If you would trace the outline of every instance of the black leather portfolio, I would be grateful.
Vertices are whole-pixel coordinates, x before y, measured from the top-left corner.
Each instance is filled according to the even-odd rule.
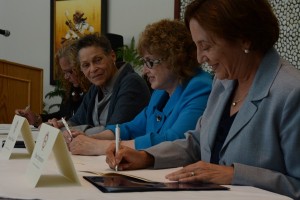
[[[105,193],[126,192],[135,192],[158,191],[178,191],[182,190],[186,191],[209,190],[229,190],[229,188],[219,185],[207,183],[190,183],[168,182],[164,183],[162,182],[155,182],[130,176],[118,174],[111,174],[108,176],[84,176],[82,177],[88,181],[100,190]]]

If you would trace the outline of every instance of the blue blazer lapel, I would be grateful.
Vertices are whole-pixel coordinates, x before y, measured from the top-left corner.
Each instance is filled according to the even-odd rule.
[[[182,93],[184,89],[182,85],[180,83],[176,88],[175,90],[166,104],[163,110],[163,113],[167,116],[169,116],[172,112],[174,108],[177,104],[180,100],[178,100],[181,96]]]

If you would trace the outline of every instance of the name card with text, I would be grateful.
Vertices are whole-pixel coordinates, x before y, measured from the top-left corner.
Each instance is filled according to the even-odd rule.
[[[21,135],[24,141],[25,146],[30,156],[31,156],[34,149],[35,144],[32,135],[31,129],[27,120],[27,119],[18,115],[15,115],[4,145],[1,151],[1,159],[3,159],[7,160],[11,158],[12,152],[14,148],[20,134],[21,132]]]
[[[43,171],[51,153],[53,152],[54,157],[59,171],[63,177],[63,179],[59,179],[59,184],[63,184],[66,183],[70,184],[81,185],[77,175],[71,158],[67,146],[65,142],[62,134],[59,129],[53,127],[43,123],[40,129],[40,132],[38,136],[34,150],[32,154],[31,158],[26,174],[30,183],[31,187],[37,187],[38,183],[41,178]],[[50,181],[51,177],[47,176],[43,176],[43,180],[47,185]]]

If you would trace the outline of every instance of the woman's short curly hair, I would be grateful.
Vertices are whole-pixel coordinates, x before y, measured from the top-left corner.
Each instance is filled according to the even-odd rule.
[[[66,94],[64,99],[67,100],[69,96],[69,95],[72,85],[69,81],[64,78],[64,74],[60,66],[59,61],[61,58],[65,58],[69,61],[71,66],[72,66],[72,71],[76,74],[78,82],[79,82],[79,86],[83,92],[87,92],[88,89],[91,84],[87,78],[84,75],[78,66],[79,66],[78,60],[77,57],[77,41],[75,40],[68,40],[70,41],[66,41],[56,53],[55,56],[55,63],[59,70],[59,79],[61,80],[63,89],[65,90],[65,94]]]
[[[137,50],[140,56],[141,56],[148,52],[153,55],[159,56],[160,59],[165,59],[168,63],[174,73],[179,79],[180,81],[184,81],[189,79],[194,76],[199,65],[197,62],[196,51],[196,47],[194,43],[188,30],[182,22],[175,20],[164,19],[157,22],[147,25],[145,29],[141,34],[138,41]]]

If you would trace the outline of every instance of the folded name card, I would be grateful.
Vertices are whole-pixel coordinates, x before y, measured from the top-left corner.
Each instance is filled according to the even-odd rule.
[[[26,174],[30,183],[31,187],[36,187],[41,177],[46,164],[49,159],[50,154],[53,152],[56,163],[58,168],[61,175],[65,179],[59,179],[62,181],[58,184],[71,183],[77,185],[81,185],[77,175],[69,152],[67,146],[65,142],[62,134],[59,129],[53,127],[43,123],[41,126],[39,135],[38,136],[34,150],[32,154],[31,158]],[[44,180],[51,177],[45,176],[43,180],[46,183],[51,181]]]
[[[8,134],[3,147],[1,151],[1,159],[5,159],[6,160],[10,159],[13,152],[13,150],[20,134],[21,134],[22,137],[24,141],[25,146],[30,156],[31,156],[34,149],[35,144],[32,135],[31,129],[27,120],[27,119],[18,115],[15,115]]]

